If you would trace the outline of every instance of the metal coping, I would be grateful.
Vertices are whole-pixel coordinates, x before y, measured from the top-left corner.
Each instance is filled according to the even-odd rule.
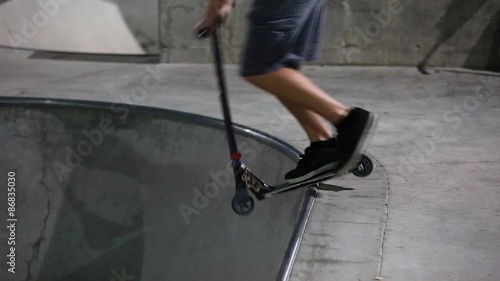
[[[47,98],[29,97],[0,97],[0,106],[14,106],[57,107],[74,108],[95,109],[102,110],[109,109],[113,106],[125,106],[129,107],[131,112],[142,114],[156,114],[177,121],[222,129],[224,129],[224,124],[223,120],[196,114],[155,107],[117,103],[72,99]],[[299,217],[284,255],[276,280],[287,281],[290,277],[293,267],[311,210],[314,204],[316,192],[308,190],[301,203],[298,215]],[[234,124],[235,132],[238,134],[252,139],[275,148],[286,156],[296,161],[300,152],[295,148],[283,141],[275,137],[260,131],[242,125]]]

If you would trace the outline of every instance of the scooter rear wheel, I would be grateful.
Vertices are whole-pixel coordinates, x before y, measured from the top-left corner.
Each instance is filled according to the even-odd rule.
[[[371,173],[373,169],[373,164],[372,160],[366,155],[364,153],[361,157],[361,158],[356,169],[352,172],[355,176],[360,177],[365,177],[371,174]]]

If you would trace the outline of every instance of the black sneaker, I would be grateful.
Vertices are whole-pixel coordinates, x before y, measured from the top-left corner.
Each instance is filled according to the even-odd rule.
[[[342,155],[340,161],[337,173],[341,175],[345,174],[357,165],[361,157],[361,153],[365,148],[369,140],[376,128],[377,120],[377,115],[360,108],[352,108],[348,116],[347,116],[336,126],[338,135],[338,145]]]
[[[335,139],[327,141],[329,143],[329,147],[318,147],[310,146],[305,149],[305,153],[300,156],[301,157],[296,168],[288,172],[285,176],[286,183],[292,184],[307,180],[327,171],[334,170],[337,168],[340,161],[340,154],[338,148],[335,144],[336,143]]]

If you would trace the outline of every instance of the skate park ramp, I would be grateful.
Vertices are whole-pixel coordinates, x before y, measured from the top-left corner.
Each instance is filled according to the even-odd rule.
[[[117,4],[109,1],[97,0],[50,0],[42,1],[22,0],[0,1],[0,45],[15,48],[23,48],[48,51],[94,53],[107,54],[128,54],[141,55],[145,52],[127,24]]]
[[[232,211],[230,202],[234,192],[234,183],[223,124],[220,120],[184,113],[148,107],[83,101],[25,98],[0,98],[0,136],[2,145],[0,151],[1,182],[6,184],[9,171],[15,173],[16,222],[15,274],[9,273],[5,254],[1,262],[0,280],[141,280],[148,281],[171,280],[287,280],[307,216],[314,199],[310,191],[302,189],[258,202],[250,216],[238,216]],[[285,172],[294,165],[298,154],[291,147],[267,135],[237,126],[237,138],[244,161],[253,171],[271,184],[279,182]],[[0,217],[8,218],[7,208],[0,208]],[[1,253],[8,253],[7,243],[0,243]],[[6,188],[0,190],[0,198],[7,198]]]

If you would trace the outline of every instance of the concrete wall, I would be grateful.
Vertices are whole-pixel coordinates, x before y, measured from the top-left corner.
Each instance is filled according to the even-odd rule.
[[[439,1],[425,0],[418,1],[402,0],[327,0],[327,16],[324,45],[321,64],[378,65],[415,65],[422,61],[434,66],[466,67],[481,69],[500,70],[499,46],[500,38],[500,0],[443,0]],[[210,57],[208,50],[209,43],[195,40],[191,33],[192,27],[202,16],[205,0],[160,0],[160,50],[163,62],[186,62],[191,63],[206,62]],[[250,0],[240,0],[224,31],[224,42],[227,62],[238,63],[244,36],[245,16],[251,2]]]

